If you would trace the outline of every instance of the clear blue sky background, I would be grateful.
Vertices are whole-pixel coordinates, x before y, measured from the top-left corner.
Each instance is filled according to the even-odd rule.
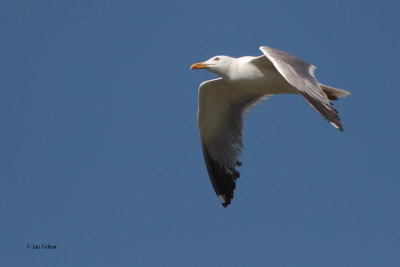
[[[16,1],[2,0],[0,4],[0,119],[1,125],[0,176],[0,266],[330,266],[400,266],[400,230],[399,75],[399,1],[182,1]],[[346,129],[343,134],[328,124],[298,96],[275,96],[252,111],[245,122],[245,148],[235,197],[230,207],[223,209],[213,191],[203,159],[196,121],[198,84],[216,76],[205,71],[189,71],[191,64],[219,54],[235,56],[260,55],[259,45],[266,45],[289,52],[317,66],[316,74],[320,82],[351,91],[351,96],[335,103]],[[28,250],[27,244],[56,244],[56,250]]]

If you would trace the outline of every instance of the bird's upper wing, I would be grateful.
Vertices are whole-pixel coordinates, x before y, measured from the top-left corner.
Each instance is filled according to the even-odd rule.
[[[237,159],[241,152],[242,146],[242,139],[243,120],[246,113],[253,107],[262,101],[267,99],[270,95],[262,95],[245,92],[230,85],[221,78],[205,81],[200,85],[199,91],[198,125],[202,144],[203,152],[209,175],[213,186],[224,207],[230,204],[235,186],[235,180],[239,177],[239,173],[234,167],[242,165]]]
[[[292,86],[296,88],[309,104],[334,126],[343,132],[343,128],[337,111],[333,107],[327,96],[320,87],[319,84],[314,75],[314,71],[316,67],[294,56],[279,50],[269,47],[263,46],[259,48],[264,54],[267,59],[271,62],[278,71]],[[254,61],[260,62],[261,57],[257,57]]]

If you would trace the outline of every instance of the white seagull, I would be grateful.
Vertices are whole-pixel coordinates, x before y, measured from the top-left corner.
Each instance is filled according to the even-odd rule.
[[[242,148],[243,120],[245,115],[255,106],[275,94],[299,94],[318,112],[335,127],[342,131],[343,129],[338,113],[332,106],[331,100],[346,97],[350,92],[334,88],[318,83],[314,75],[316,67],[290,54],[270,47],[263,46],[259,48],[264,54],[257,57],[247,56],[236,58],[221,55],[213,57],[204,62],[193,64],[190,69],[207,69],[221,77],[201,83],[199,89],[198,124],[206,166],[214,189],[224,208],[230,204],[235,187],[235,182],[240,173],[235,169],[242,164],[238,159]]]

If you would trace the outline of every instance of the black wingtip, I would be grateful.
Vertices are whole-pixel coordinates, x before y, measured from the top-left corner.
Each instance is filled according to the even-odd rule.
[[[229,200],[221,203],[224,208],[225,208],[231,204],[231,201]]]
[[[223,206],[223,207],[227,207],[231,202],[233,198],[236,185],[235,182],[239,178],[240,174],[235,168],[232,168],[228,171],[210,157],[207,147],[203,144],[203,152],[207,168],[212,185]],[[238,161],[235,166],[239,166],[242,164]]]
[[[344,130],[344,129],[341,123],[339,122],[330,122],[332,125],[340,131],[343,132]]]

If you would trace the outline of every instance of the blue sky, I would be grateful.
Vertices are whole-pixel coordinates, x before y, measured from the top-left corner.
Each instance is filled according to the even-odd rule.
[[[0,3],[1,60],[0,99],[1,142],[0,167],[0,266],[400,266],[400,170],[398,104],[400,96],[398,81],[400,39],[398,33],[400,5],[398,1],[145,1],[4,1]],[[246,119],[241,174],[232,205],[223,209],[214,193],[206,171],[197,129],[197,90],[199,83],[216,76],[205,71],[189,71],[191,64],[219,54],[235,56],[260,55],[260,45],[270,46],[293,54],[317,66],[316,76],[320,82],[353,92],[348,98],[336,102],[345,130],[342,134],[327,123],[298,96],[275,96],[253,110]],[[26,248],[28,244],[56,244],[56,250],[34,250]]]

